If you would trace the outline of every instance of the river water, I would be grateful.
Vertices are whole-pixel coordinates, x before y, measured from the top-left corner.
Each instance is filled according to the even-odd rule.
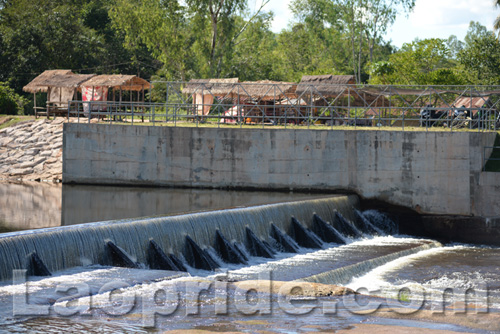
[[[167,280],[162,279],[163,272],[140,269],[113,268],[100,266],[75,268],[58,273],[54,276],[30,280],[29,285],[7,282],[0,283],[0,333],[160,333],[169,330],[205,330],[221,332],[236,331],[259,333],[331,332],[351,329],[359,324],[406,326],[415,330],[426,329],[484,333],[500,332],[498,324],[488,329],[469,329],[467,325],[441,324],[425,320],[400,319],[396,320],[378,317],[370,312],[359,312],[359,304],[364,309],[394,306],[394,300],[401,297],[396,306],[408,309],[428,309],[438,311],[443,307],[462,310],[468,304],[474,304],[475,311],[497,313],[500,308],[500,249],[486,246],[455,244],[437,246],[393,259],[366,270],[354,267],[359,263],[435,242],[396,234],[383,236],[367,236],[348,239],[346,245],[327,244],[321,251],[302,248],[298,254],[280,253],[274,260],[252,257],[248,265],[227,265],[215,273],[190,268],[190,276],[172,277]],[[123,218],[178,214],[188,212],[231,208],[314,198],[322,195],[268,192],[233,192],[213,190],[189,190],[185,189],[65,186],[50,184],[0,184],[0,225],[3,232],[69,225]],[[264,278],[287,281],[304,278],[324,271],[353,267],[351,277],[345,286],[376,297],[369,297],[364,301],[352,300],[347,297],[321,297],[296,301],[292,305],[273,293],[267,301],[263,295],[250,293],[242,297],[238,289],[216,284],[222,282]],[[49,311],[42,310],[39,316],[25,316],[13,317],[13,311],[29,287],[29,298],[23,301],[33,305],[52,305]],[[73,297],[72,302],[65,305],[56,286],[87,286],[91,296],[75,297],[75,291],[67,293]],[[118,277],[125,287],[114,301],[104,292],[98,293],[110,280]],[[148,314],[158,311],[152,328]],[[200,287],[206,288],[200,296]],[[175,299],[170,295],[176,290]]]
[[[256,191],[231,191],[192,189],[162,188],[64,185],[56,183],[34,183],[0,183],[0,232],[7,232],[78,224],[119,219],[179,214],[184,213],[277,203],[286,201],[316,198],[323,196],[298,193],[268,192]]]

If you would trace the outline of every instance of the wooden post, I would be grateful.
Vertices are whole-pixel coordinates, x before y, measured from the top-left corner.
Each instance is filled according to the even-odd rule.
[[[46,112],[46,118],[49,118],[50,100],[49,102],[50,99],[51,87],[48,87],[47,94]]]
[[[35,118],[38,118],[37,106],[36,97],[36,91],[35,89],[34,96],[34,106]]]

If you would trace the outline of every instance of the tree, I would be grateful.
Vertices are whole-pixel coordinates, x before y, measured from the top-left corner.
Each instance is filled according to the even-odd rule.
[[[456,59],[460,51],[463,50],[464,46],[464,42],[460,41],[455,35],[451,35],[446,42],[446,44],[450,52],[450,57],[454,59]]]
[[[469,83],[483,85],[500,85],[500,42],[492,32],[483,27],[478,30],[479,24],[472,23],[465,38],[466,42],[464,49],[458,55],[459,61],[463,67],[463,72]]]
[[[494,29],[500,32],[500,15],[495,19],[494,24]],[[500,0],[495,0],[494,2],[494,6],[496,7],[500,7]]]
[[[107,72],[118,64],[130,61],[130,56],[122,46],[121,36],[117,35],[110,27],[110,21],[107,15],[107,2],[103,0],[3,0],[0,9],[0,37],[2,46],[0,56],[2,63],[0,67],[0,80],[7,81],[19,94],[24,85],[45,70],[58,68],[71,69],[77,72],[94,73]]]
[[[450,59],[450,52],[445,39],[433,39],[417,40],[411,43],[404,44],[399,52],[391,55],[388,62],[382,62],[373,64],[371,68],[371,77],[370,84],[392,84],[415,85],[459,85],[464,83],[464,79],[459,74],[454,63]]]
[[[374,56],[376,47],[382,42],[382,37],[386,34],[387,30],[394,22],[398,14],[407,13],[414,7],[415,0],[300,0],[294,0],[291,6],[297,18],[305,19],[315,17],[316,20],[323,20],[330,26],[341,32],[346,40],[349,44],[351,69],[355,76],[358,83],[362,81],[362,75],[364,68],[364,64],[368,62],[374,62]]]
[[[277,46],[276,35],[269,29],[273,18],[273,13],[261,13],[252,21],[234,44],[234,49],[232,57],[224,76],[231,77],[237,77],[242,81],[252,81],[265,79],[276,80],[281,80],[282,78],[278,71],[276,71],[278,58],[275,52]],[[243,26],[247,22],[240,17],[238,26]]]
[[[22,97],[15,93],[13,89],[9,87],[6,83],[0,81],[0,114],[14,115],[22,113],[24,105],[26,104],[26,100]]]
[[[113,27],[124,34],[124,45],[131,53],[136,54],[146,47],[152,56],[164,65],[163,73],[171,80],[185,80],[186,76],[186,70],[185,66],[186,52],[185,43],[188,29],[186,21],[184,17],[186,13],[184,7],[180,5],[177,0],[168,0],[164,1],[156,0],[113,0],[110,7],[109,14],[111,18]],[[136,56],[134,60],[137,61]]]
[[[258,17],[269,0],[264,0],[256,12],[243,22],[240,19],[245,17],[244,12],[247,7],[247,0],[186,0],[189,10],[192,15],[192,25],[195,41],[192,48],[192,52],[197,56],[198,60],[199,75],[203,77],[208,77],[217,78],[225,75],[230,69],[231,60],[235,45],[254,19]]]

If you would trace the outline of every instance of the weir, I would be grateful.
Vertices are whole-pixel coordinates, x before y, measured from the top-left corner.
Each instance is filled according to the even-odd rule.
[[[12,278],[12,271],[18,269],[27,269],[32,275],[45,275],[68,268],[98,264],[112,266],[173,270],[186,270],[185,265],[199,269],[213,270],[225,263],[246,263],[248,254],[253,256],[272,257],[279,251],[292,251],[300,246],[308,248],[322,248],[322,241],[314,232],[314,222],[320,220],[328,225],[328,230],[334,234],[341,234],[340,230],[335,229],[336,224],[351,234],[361,234],[352,223],[356,220],[355,211],[359,206],[358,196],[350,195],[302,201],[165,217],[146,218],[83,224],[74,226],[52,228],[6,234],[0,238],[0,280],[8,280]]]

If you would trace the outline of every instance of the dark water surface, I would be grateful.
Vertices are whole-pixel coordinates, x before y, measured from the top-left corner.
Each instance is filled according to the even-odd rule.
[[[60,185],[62,184],[33,182],[31,183],[0,183],[0,233],[40,228],[70,225],[107,220],[175,214],[276,203],[294,200],[310,199],[323,196],[299,193],[211,190],[163,188],[92,186]]]

